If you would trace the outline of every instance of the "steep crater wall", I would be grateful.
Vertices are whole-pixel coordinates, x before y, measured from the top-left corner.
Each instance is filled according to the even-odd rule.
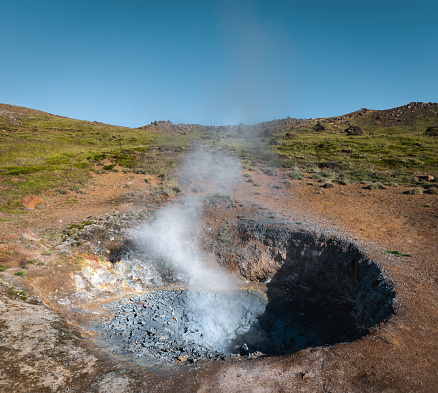
[[[339,326],[348,326],[345,336],[351,338],[362,335],[374,325],[379,323],[390,317],[394,312],[393,302],[395,295],[392,285],[387,282],[376,262],[365,256],[357,246],[344,240],[288,227],[284,224],[270,223],[265,220],[247,222],[243,221],[238,224],[231,242],[222,246],[216,250],[220,263],[239,273],[249,281],[267,282],[269,300],[273,306],[282,308],[291,299],[301,299],[314,314],[335,313],[339,319]]]
[[[123,260],[132,260],[148,269],[151,279],[145,294],[136,296],[111,305],[114,318],[103,326],[103,335],[137,358],[148,359],[154,362],[194,362],[203,358],[215,359],[226,356],[276,356],[295,352],[304,348],[328,345],[355,340],[368,332],[373,327],[389,318],[395,312],[393,304],[395,296],[394,288],[384,277],[378,264],[365,255],[356,245],[348,241],[301,229],[274,220],[260,219],[255,221],[243,220],[228,226],[228,232],[219,231],[221,237],[230,241],[209,242],[217,230],[210,228],[198,239],[212,248],[206,250],[217,255],[217,262],[256,285],[250,283],[242,288],[216,290],[208,287],[177,290],[180,274],[170,261],[157,259],[146,249],[136,247],[134,242],[127,240],[113,263]]]

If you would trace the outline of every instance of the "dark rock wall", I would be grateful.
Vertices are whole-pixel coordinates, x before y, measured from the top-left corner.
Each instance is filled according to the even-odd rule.
[[[395,294],[391,285],[387,283],[376,263],[364,255],[357,246],[340,239],[325,237],[309,232],[291,229],[279,224],[269,224],[264,221],[247,223],[243,222],[238,226],[236,236],[226,250],[222,248],[218,254],[220,262],[232,270],[239,271],[247,280],[267,282],[269,287],[288,291],[289,296],[304,298],[307,301],[329,306],[345,307],[354,319],[358,330],[365,330],[389,317],[394,312],[393,303]]]

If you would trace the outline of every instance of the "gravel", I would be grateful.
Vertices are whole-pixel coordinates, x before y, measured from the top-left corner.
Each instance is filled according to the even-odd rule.
[[[103,326],[105,337],[121,340],[121,344],[124,350],[138,358],[143,357],[151,358],[156,360],[193,362],[203,358],[222,358],[227,355],[236,354],[248,355],[250,351],[247,345],[240,338],[257,322],[257,318],[265,311],[267,300],[262,294],[245,290],[241,291],[175,290],[160,290],[122,300],[111,304],[110,309],[115,315],[109,323]]]

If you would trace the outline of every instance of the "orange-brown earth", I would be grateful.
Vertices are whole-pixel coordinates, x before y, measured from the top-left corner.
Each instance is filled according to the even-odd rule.
[[[182,366],[175,371],[166,373],[152,372],[130,363],[124,358],[108,358],[104,350],[95,345],[92,332],[85,328],[87,321],[103,316],[97,311],[101,302],[130,292],[112,293],[110,289],[92,298],[74,298],[75,284],[73,275],[81,267],[74,263],[76,258],[86,259],[89,267],[94,263],[103,268],[105,263],[79,248],[76,253],[67,255],[53,246],[51,237],[84,220],[140,209],[147,203],[163,203],[166,198],[153,192],[159,184],[158,178],[147,184],[144,175],[119,172],[95,175],[90,185],[79,193],[45,195],[48,205],[1,224],[0,243],[0,263],[10,267],[2,273],[0,326],[2,363],[0,367],[0,391],[65,392],[138,392],[142,391],[189,392],[438,392],[438,265],[437,248],[438,200],[436,195],[404,195],[402,186],[383,190],[365,190],[362,185],[354,184],[326,189],[319,183],[308,185],[305,180],[285,184],[283,174],[269,176],[261,172],[253,173],[254,183],[249,183],[243,175],[232,198],[244,206],[252,202],[265,208],[275,216],[297,221],[314,223],[355,241],[378,263],[397,291],[396,315],[359,340],[326,347],[309,348],[293,354],[275,357],[214,362],[191,366]],[[28,264],[25,278],[13,275],[30,260],[37,259],[40,263]],[[16,288],[23,288],[33,295],[21,300]],[[411,257],[398,257],[383,251],[396,250]],[[145,197],[126,196],[129,191],[140,190]],[[216,219],[219,224],[225,214],[218,209]]]

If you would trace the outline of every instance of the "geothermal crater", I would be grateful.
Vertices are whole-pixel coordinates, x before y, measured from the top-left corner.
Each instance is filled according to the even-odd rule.
[[[174,279],[168,277],[173,284],[139,295],[123,299],[108,306],[114,316],[102,329],[105,336],[134,357],[152,361],[193,362],[197,360],[238,356],[273,356],[291,353],[307,347],[322,346],[356,339],[367,333],[372,327],[390,317],[394,313],[393,302],[395,295],[392,287],[384,278],[377,264],[364,255],[358,247],[346,241],[321,235],[282,224],[260,220],[249,222],[241,222],[235,227],[233,241],[216,249],[218,262],[246,279],[247,284],[238,288],[221,288],[203,287],[175,288]],[[129,254],[136,251],[131,248]]]

